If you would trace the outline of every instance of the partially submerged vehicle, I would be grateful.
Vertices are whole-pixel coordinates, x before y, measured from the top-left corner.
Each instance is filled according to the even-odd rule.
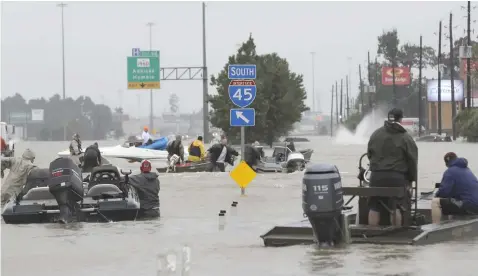
[[[273,148],[273,152],[271,156],[264,156],[258,164],[257,163],[256,170],[259,172],[289,172],[302,171],[305,167],[313,152],[313,150],[304,150],[302,154],[302,152],[295,152],[291,151],[288,147],[284,146],[276,146]]]
[[[452,142],[452,141],[451,137],[446,135],[447,136],[439,135],[435,135],[431,134],[433,135],[427,135],[416,138],[416,141],[419,142]]]
[[[121,177],[117,167],[110,165],[95,167],[85,182],[78,167],[70,158],[58,158],[51,163],[49,169],[37,169],[32,170],[22,191],[19,195],[11,198],[5,205],[2,212],[3,221],[8,224],[19,224],[61,222],[66,223],[72,221],[101,222],[132,220],[137,218],[140,206],[140,202],[135,188],[128,184],[128,176],[131,172],[121,172],[125,178]]]
[[[450,220],[443,221],[438,224],[431,224],[431,200],[434,196],[434,191],[417,195],[417,183],[410,190],[406,188],[368,187],[367,169],[361,166],[363,155],[360,159],[359,172],[360,183],[358,187],[343,187],[339,171],[335,165],[314,164],[308,167],[305,173],[302,186],[303,196],[302,206],[304,215],[309,219],[287,225],[277,226],[261,236],[266,246],[283,246],[314,243],[332,245],[336,245],[344,243],[357,243],[419,245],[429,244],[447,241],[459,238],[478,236],[478,216],[455,216]],[[402,226],[390,226],[390,216],[394,213],[381,202],[387,211],[381,213],[380,226],[376,227],[368,225],[368,200],[370,196],[388,198],[398,205],[402,216]],[[354,206],[348,205],[358,196],[358,204]],[[346,203],[343,196],[352,196]],[[435,190],[440,186],[437,182]]]

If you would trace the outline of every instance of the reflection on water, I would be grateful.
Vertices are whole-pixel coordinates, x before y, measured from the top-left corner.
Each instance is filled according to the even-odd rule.
[[[52,224],[36,225],[2,225],[2,275],[68,276],[141,275],[156,275],[158,268],[158,256],[172,250],[176,252],[186,245],[190,248],[191,259],[190,264],[190,276],[213,275],[244,276],[369,275],[451,275],[455,274],[477,276],[478,265],[474,260],[478,258],[478,240],[454,242],[423,247],[372,245],[350,245],[344,248],[334,248],[320,249],[315,246],[295,246],[284,248],[264,248],[259,236],[275,225],[302,220],[301,197],[301,180],[303,173],[287,174],[258,175],[246,190],[246,197],[240,197],[240,190],[230,178],[228,173],[160,175],[161,219],[152,221],[101,223],[75,223],[67,225]],[[472,169],[478,169],[478,155],[471,153],[478,152],[478,145],[459,143],[436,144],[432,143],[419,143],[419,159],[420,189],[431,190],[435,182],[440,179],[444,169],[442,157],[445,152],[452,151],[467,158]],[[327,137],[310,137],[311,143],[296,143],[297,148],[314,148],[313,162],[333,163],[342,171],[344,185],[357,185],[356,175],[358,158],[365,150],[365,145],[337,145]],[[67,147],[68,143],[31,142],[17,145],[19,151],[28,146],[36,151],[37,157],[36,164],[46,168],[57,152]],[[218,228],[218,210],[226,210],[227,227],[221,232]],[[120,161],[114,163],[123,168],[138,171],[139,165]],[[232,201],[237,201],[237,214],[231,215],[230,206]],[[108,141],[100,144],[107,146]]]

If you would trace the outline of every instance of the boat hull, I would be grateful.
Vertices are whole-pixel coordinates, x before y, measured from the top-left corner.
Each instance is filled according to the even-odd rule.
[[[167,173],[165,172],[172,173],[177,173],[198,172],[205,172],[210,168],[211,164],[210,162],[194,162],[192,163],[188,163],[184,165],[180,165],[175,167],[175,169],[171,170],[170,168],[169,172],[167,167],[161,168],[157,168],[158,173]]]

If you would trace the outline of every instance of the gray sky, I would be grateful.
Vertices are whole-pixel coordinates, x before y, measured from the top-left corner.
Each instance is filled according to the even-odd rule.
[[[448,25],[449,11],[454,12],[455,37],[462,34],[466,25],[465,12],[459,6],[466,6],[466,2],[410,2],[207,2],[207,56],[209,73],[217,74],[240,43],[247,39],[251,31],[255,39],[259,53],[275,52],[288,59],[292,70],[304,74],[306,87],[310,91],[312,86],[311,61],[310,51],[316,51],[316,73],[315,80],[316,94],[322,110],[329,113],[331,84],[344,77],[350,70],[353,93],[357,93],[358,75],[358,63],[365,64],[369,49],[373,59],[376,52],[377,37],[385,29],[397,28],[401,42],[418,43],[420,33],[424,36],[424,44],[436,46],[438,38],[432,33],[437,32],[439,20],[444,20],[444,25]],[[65,14],[66,94],[75,98],[81,95],[91,96],[95,102],[107,104],[112,107],[120,105],[119,89],[123,91],[122,104],[126,111],[135,116],[149,114],[149,91],[128,90],[126,79],[126,57],[131,55],[131,48],[138,47],[145,49],[149,47],[149,30],[145,23],[151,21],[156,23],[153,29],[153,48],[161,51],[161,67],[186,66],[202,66],[201,2],[68,2]],[[2,99],[18,92],[28,99],[42,96],[47,98],[56,93],[62,93],[61,35],[61,13],[55,2],[2,2],[1,27],[1,93]],[[187,112],[201,109],[202,81],[162,81],[160,90],[154,92],[155,113],[159,114],[169,107],[168,100],[170,93],[176,93],[180,99],[180,111]],[[473,10],[472,18],[478,18],[477,10]],[[312,106],[312,96],[308,97],[308,105]],[[348,66],[347,56],[352,57],[352,62]],[[136,95],[140,95],[140,111]],[[208,92],[216,93],[211,86]],[[472,28],[476,28],[476,23],[472,23]]]

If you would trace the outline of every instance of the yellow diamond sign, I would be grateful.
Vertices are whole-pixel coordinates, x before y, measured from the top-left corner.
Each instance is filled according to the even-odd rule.
[[[246,188],[249,184],[256,176],[256,172],[252,169],[249,166],[245,161],[241,161],[239,165],[233,170],[230,173],[231,178],[235,181],[240,188]]]

